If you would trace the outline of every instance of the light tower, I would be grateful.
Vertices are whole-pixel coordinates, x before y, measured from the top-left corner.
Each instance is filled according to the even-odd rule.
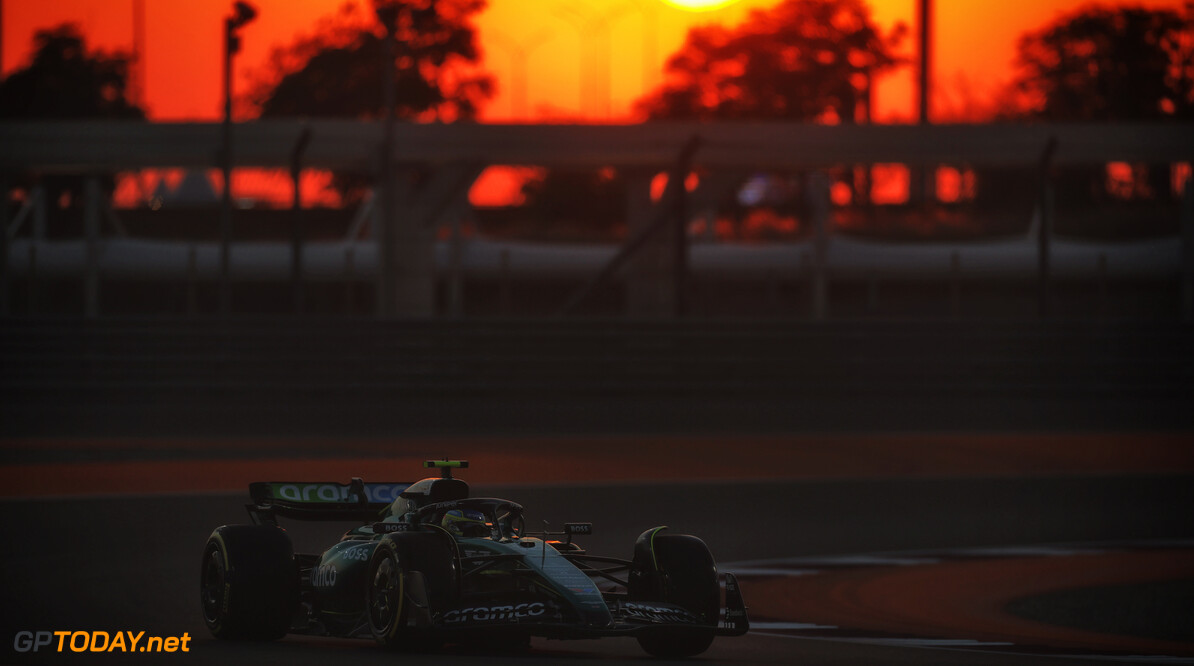
[[[230,253],[232,234],[232,188],[233,144],[232,135],[233,57],[240,49],[239,29],[256,18],[257,12],[253,6],[241,0],[233,4],[233,14],[225,19],[224,32],[224,63],[223,80],[224,110],[221,157],[223,176],[223,191],[220,228],[221,251],[220,256],[220,311],[224,316],[231,313]]]

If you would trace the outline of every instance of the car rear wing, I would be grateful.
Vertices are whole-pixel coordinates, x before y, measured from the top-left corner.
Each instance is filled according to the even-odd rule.
[[[277,517],[314,521],[327,520],[370,521],[378,519],[380,513],[390,505],[412,483],[404,482],[365,483],[361,478],[355,477],[347,484],[332,482],[253,482],[249,487],[252,503],[245,506],[256,524],[276,524]]]
[[[726,600],[723,621],[719,624],[717,635],[722,636],[740,636],[745,634],[749,631],[750,625],[746,607],[737,578],[733,573],[724,573],[725,581],[724,587]]]

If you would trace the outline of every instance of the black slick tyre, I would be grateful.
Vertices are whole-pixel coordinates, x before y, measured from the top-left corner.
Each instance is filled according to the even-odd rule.
[[[204,621],[213,636],[220,639],[239,640],[277,640],[288,632],[299,602],[299,578],[290,538],[281,528],[262,525],[233,525],[218,527],[208,539],[203,554],[200,587]]]
[[[653,538],[653,545],[656,582],[650,595],[656,597],[650,600],[665,602],[683,607],[695,616],[702,626],[686,627],[663,627],[641,634],[637,638],[641,647],[652,656],[663,658],[682,658],[697,655],[707,650],[715,637],[720,614],[720,592],[714,560],[706,545],[698,538],[687,535],[658,534]]]

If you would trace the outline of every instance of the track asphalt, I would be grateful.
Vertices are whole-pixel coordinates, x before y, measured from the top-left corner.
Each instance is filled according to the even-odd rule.
[[[1063,590],[1194,579],[1194,453],[1185,434],[863,434],[727,437],[633,436],[516,439],[306,440],[0,440],[0,506],[5,517],[6,606],[47,587],[60,598],[83,595],[74,610],[65,613],[46,598],[35,601],[28,617],[50,623],[171,618],[195,604],[140,591],[149,601],[130,607],[103,594],[133,584],[141,572],[177,568],[185,579],[197,534],[218,524],[245,519],[234,511],[248,480],[411,480],[421,475],[420,460],[447,456],[473,460],[467,479],[533,506],[564,506],[606,525],[638,521],[643,513],[675,516],[675,524],[707,538],[719,560],[733,564],[761,557],[835,555],[835,564],[804,575],[746,575],[743,586],[760,629],[742,642],[719,641],[707,659],[767,663],[1035,663],[1059,656],[1102,663],[1105,658],[1194,664],[1194,643],[1070,628],[1016,616],[1006,609],[1014,601]],[[916,565],[849,562],[842,554],[960,546],[993,547],[986,555],[921,557]],[[638,656],[637,651],[584,642],[535,645],[538,659],[592,662]],[[248,662],[264,656],[256,646],[222,646],[209,641],[188,611],[180,622],[201,641],[189,663]],[[64,530],[80,533],[92,564],[63,574],[71,549],[41,558],[22,551],[14,544],[51,541]],[[355,646],[301,639],[278,644],[276,656],[317,664]],[[1046,556],[1013,556],[999,548],[1057,540],[1109,542],[1100,547]],[[109,532],[126,532],[130,518],[145,527],[136,549],[110,541]],[[617,526],[598,543],[623,549],[633,532]],[[187,542],[158,545],[150,535],[182,528]],[[1194,600],[1180,600],[1169,612],[1188,614],[1194,627]],[[907,645],[965,648],[965,652],[911,649]],[[449,654],[446,661],[472,663],[470,655]],[[313,646],[309,654],[294,655],[294,644]],[[19,618],[6,618],[5,629],[18,630]],[[1184,547],[1167,547],[1157,540],[1180,541]]]

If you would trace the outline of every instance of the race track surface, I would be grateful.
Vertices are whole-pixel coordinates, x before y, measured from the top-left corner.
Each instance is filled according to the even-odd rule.
[[[631,482],[577,481],[566,484],[475,485],[474,494],[506,496],[528,507],[528,521],[593,521],[597,533],[584,544],[593,552],[627,557],[635,535],[658,523],[705,538],[724,570],[740,570],[757,629],[745,638],[719,638],[698,663],[821,664],[957,664],[1108,663],[1107,658],[1148,663],[1194,663],[1194,641],[1096,633],[1101,641],[1080,641],[1083,631],[1011,616],[1002,610],[1009,597],[1029,597],[1058,588],[1056,571],[1069,571],[1069,584],[1105,584],[1123,579],[1194,580],[1194,478],[1185,470],[1112,473],[1066,469],[960,474],[955,475],[910,474],[692,481],[637,479]],[[192,637],[190,653],[139,655],[14,654],[10,641],[3,662],[217,664],[259,663],[324,664],[331,662],[431,664],[534,663],[604,664],[645,658],[633,640],[554,642],[536,640],[531,655],[515,658],[448,650],[440,655],[390,655],[366,641],[292,638],[268,645],[216,642],[208,636],[200,616],[197,585],[200,549],[208,533],[218,524],[246,522],[243,493],[186,491],[174,494],[25,496],[0,502],[4,539],[3,635],[8,642],[20,630],[134,630],[152,635]],[[316,552],[340,534],[341,526],[299,525],[291,529],[298,551]],[[1164,612],[1194,617],[1194,604],[1180,599]]]
[[[696,663],[797,664],[1194,664],[1194,328],[1174,322],[1048,321],[615,322],[566,320],[424,322],[277,318],[260,320],[8,320],[0,328],[0,537],[3,565],[1,663],[142,664],[601,664],[646,659],[634,640],[535,642],[532,654],[517,658],[450,650],[440,655],[392,655],[367,642],[293,637],[266,645],[212,641],[202,623],[197,589],[201,549],[214,526],[247,521],[245,485],[254,480],[416,481],[424,458],[465,458],[476,494],[504,495],[528,507],[528,521],[593,521],[589,551],[627,557],[637,534],[659,524],[704,537],[724,569],[739,572],[755,625],[745,638],[719,639]],[[21,631],[129,631],[190,638],[187,654],[15,653],[14,637]],[[292,527],[299,552],[324,550],[347,526]]]

